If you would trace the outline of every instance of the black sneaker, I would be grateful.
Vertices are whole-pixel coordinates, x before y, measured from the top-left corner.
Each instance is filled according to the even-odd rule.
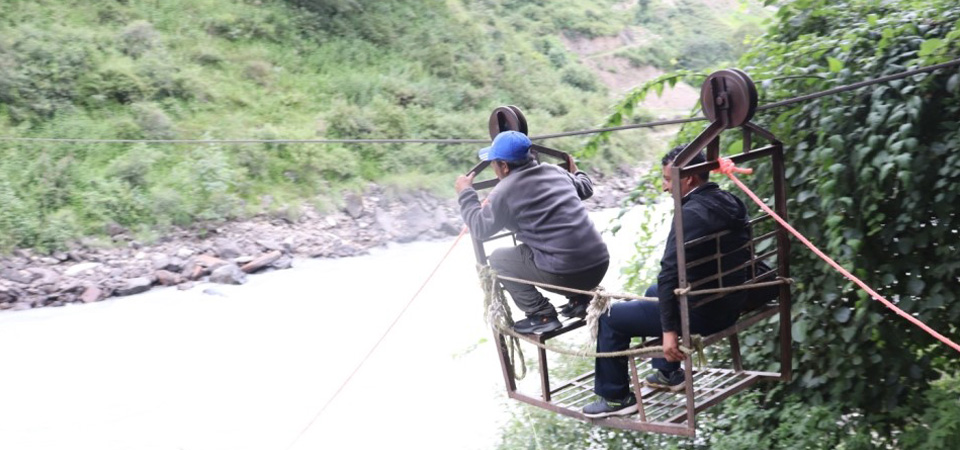
[[[685,375],[683,369],[679,369],[666,373],[665,373],[660,370],[654,370],[654,373],[646,377],[645,381],[648,386],[654,388],[667,389],[675,392],[684,388]]]
[[[572,301],[562,306],[559,312],[563,317],[573,318],[577,317],[581,318],[585,318],[587,314],[587,310],[591,300],[578,300]]]
[[[562,325],[555,314],[547,316],[546,315],[530,316],[515,323],[513,328],[517,332],[523,334],[540,334],[556,330],[562,327]]]
[[[611,416],[619,416],[628,415],[634,413],[638,410],[636,399],[633,395],[632,395],[618,401],[608,400],[601,397],[596,401],[584,407],[582,411],[585,416],[589,418],[599,418]]]

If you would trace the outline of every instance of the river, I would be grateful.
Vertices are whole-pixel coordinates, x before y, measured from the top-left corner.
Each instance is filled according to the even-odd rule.
[[[499,429],[509,417],[513,402],[506,398],[496,353],[483,319],[482,300],[469,239],[463,239],[372,354],[367,355],[455,241],[451,240],[392,245],[356,258],[297,260],[293,269],[253,276],[242,286],[200,284],[190,290],[158,289],[145,294],[90,304],[0,313],[0,449],[183,450],[385,449],[390,448],[447,449],[492,449],[499,443]],[[604,233],[614,259],[603,286],[616,291],[620,266],[632,250],[633,231],[624,230],[615,237]],[[595,214],[594,221],[603,229],[614,212]],[[320,410],[342,385],[342,390],[319,417]]]

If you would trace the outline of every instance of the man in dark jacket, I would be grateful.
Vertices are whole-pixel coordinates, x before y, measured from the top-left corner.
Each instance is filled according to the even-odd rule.
[[[515,131],[505,131],[496,136],[491,146],[479,151],[480,160],[489,161],[500,181],[488,195],[486,204],[481,205],[477,193],[472,187],[474,173],[459,177],[455,184],[462,217],[474,237],[483,240],[503,229],[515,232],[520,245],[495,250],[488,258],[490,266],[501,275],[580,290],[588,290],[597,286],[603,278],[609,264],[609,255],[606,246],[581,201],[593,194],[592,180],[583,172],[578,170],[572,158],[568,161],[568,170],[549,164],[540,164],[530,153],[531,142],[527,136]],[[536,287],[529,284],[502,280],[502,284],[527,317],[514,325],[515,331],[522,333],[544,333],[561,327],[556,310]],[[571,301],[560,312],[571,317],[584,315],[591,297],[557,290]]]
[[[613,352],[627,349],[633,336],[662,337],[665,358],[653,358],[654,373],[646,379],[647,385],[674,390],[681,389],[685,378],[679,362],[686,356],[679,350],[680,316],[679,302],[674,293],[678,285],[677,249],[675,239],[675,229],[671,226],[661,264],[658,283],[647,290],[646,296],[657,296],[660,301],[633,301],[614,304],[609,314],[601,316],[598,327],[597,352]],[[743,264],[750,256],[746,249],[739,250],[750,238],[747,211],[741,200],[708,181],[708,173],[681,178],[683,234],[685,240],[689,241],[724,230],[731,231],[720,238],[720,253],[734,252],[722,258],[721,267],[725,272]],[[629,414],[637,411],[636,400],[629,386],[627,358],[597,358],[595,365],[595,393],[601,398],[583,409],[585,415],[592,418]],[[727,295],[700,307],[695,306],[701,298],[690,296],[689,320],[691,333],[710,334],[730,326],[736,321],[745,295],[744,290]],[[716,241],[709,241],[686,249],[686,261],[691,262],[717,254]],[[687,277],[689,283],[718,274],[716,260],[688,268]],[[677,146],[662,159],[664,191],[670,191],[672,162],[686,146]],[[723,286],[739,285],[745,281],[745,270],[736,270],[722,278]],[[692,158],[691,165],[704,162],[706,157],[701,153]],[[718,282],[700,284],[697,289],[718,288]]]

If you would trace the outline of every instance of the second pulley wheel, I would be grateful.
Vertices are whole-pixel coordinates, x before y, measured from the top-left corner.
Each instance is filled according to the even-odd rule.
[[[515,106],[509,105],[496,108],[491,114],[489,121],[489,133],[492,140],[498,134],[503,131],[518,131],[524,134],[528,134],[528,129],[525,117],[520,109]]]
[[[733,128],[738,127],[751,120],[757,108],[758,98],[756,87],[748,75],[739,69],[726,69],[711,73],[701,87],[701,102],[705,116],[711,121],[726,120],[725,128]]]

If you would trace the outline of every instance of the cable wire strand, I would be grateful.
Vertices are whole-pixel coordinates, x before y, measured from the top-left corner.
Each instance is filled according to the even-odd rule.
[[[0,141],[15,142],[78,143],[137,143],[182,145],[187,144],[200,144],[204,145],[217,144],[431,144],[442,145],[487,144],[490,140],[473,138],[427,139],[252,139],[103,139],[79,138],[36,138],[0,136]],[[910,70],[899,73],[837,87],[760,106],[756,110],[760,112],[850,91],[873,85],[906,78],[910,76],[956,66],[960,66],[960,59]],[[531,140],[544,140],[633,129],[690,123],[707,120],[704,116],[664,120],[611,127],[562,132],[531,136]]]

